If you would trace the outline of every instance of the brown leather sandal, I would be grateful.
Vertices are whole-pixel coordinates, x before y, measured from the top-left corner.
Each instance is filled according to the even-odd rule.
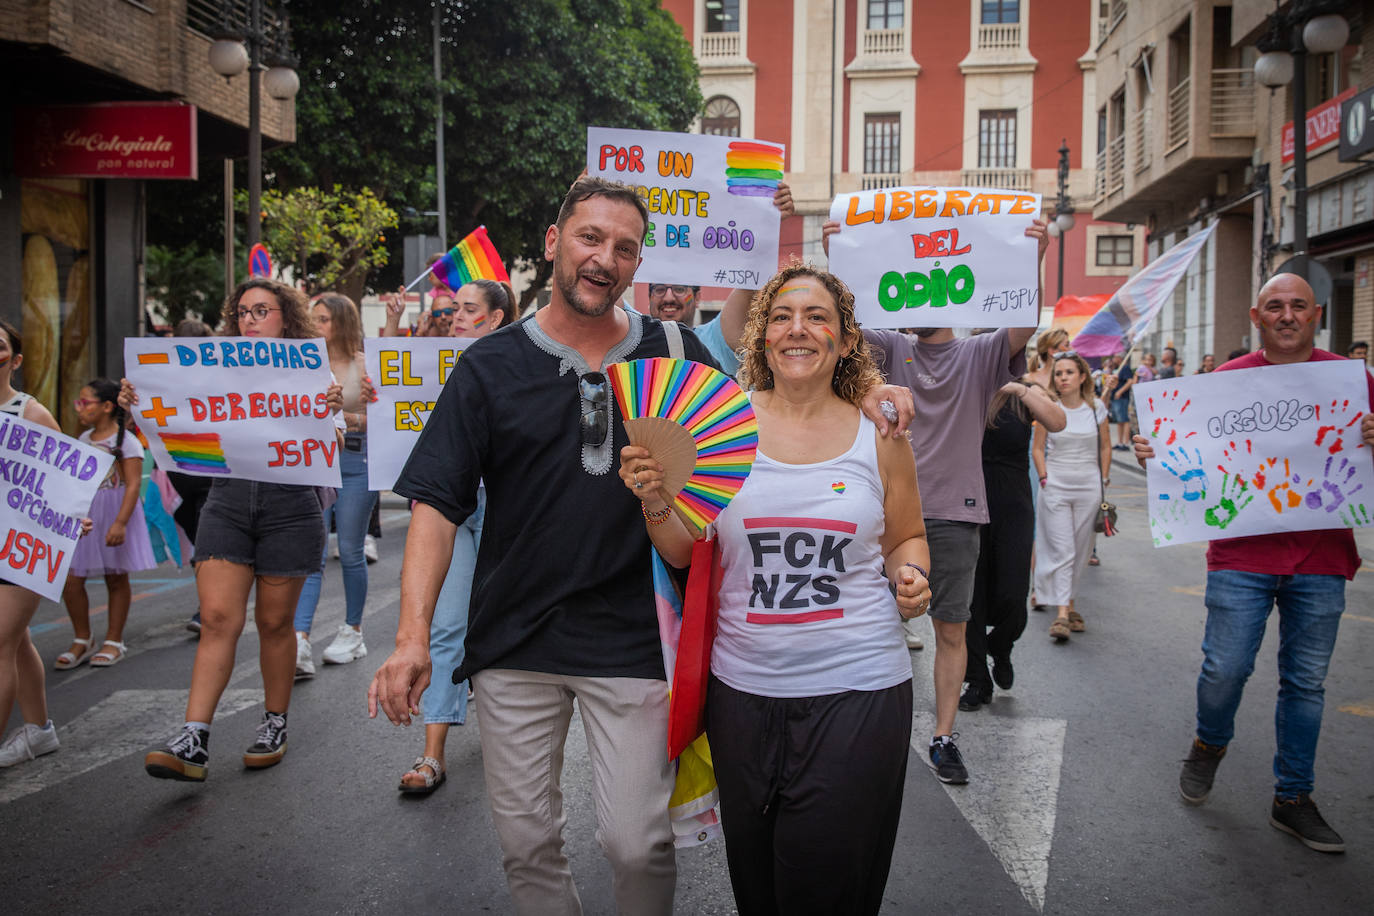
[[[1068,625],[1071,632],[1078,633],[1085,632],[1085,622],[1082,616],[1075,610],[1068,611]]]
[[[1049,635],[1057,641],[1067,641],[1070,637],[1070,627],[1068,621],[1063,618],[1058,618],[1052,624],[1049,629]]]

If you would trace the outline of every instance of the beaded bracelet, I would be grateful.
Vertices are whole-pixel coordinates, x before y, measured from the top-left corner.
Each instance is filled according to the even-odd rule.
[[[641,503],[641,511],[647,523],[651,526],[657,526],[665,523],[672,514],[672,510],[671,506],[666,506],[661,510],[650,513],[647,509],[648,508]]]

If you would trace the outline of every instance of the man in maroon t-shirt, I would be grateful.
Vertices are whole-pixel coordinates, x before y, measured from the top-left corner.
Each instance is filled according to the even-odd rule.
[[[1187,804],[1199,805],[1207,799],[1218,766],[1234,733],[1234,716],[1259,649],[1270,612],[1277,605],[1281,621],[1278,660],[1280,686],[1276,714],[1275,795],[1270,814],[1270,825],[1293,835],[1314,850],[1343,853],[1343,838],[1325,822],[1310,795],[1324,700],[1323,684],[1345,602],[1345,582],[1353,577],[1360,563],[1351,529],[1325,529],[1212,540],[1208,549],[1207,618],[1203,643],[1204,661],[1197,685],[1197,733],[1180,773],[1180,793]],[[1296,274],[1280,273],[1264,284],[1249,315],[1260,336],[1262,349],[1225,363],[1217,371],[1339,359],[1337,355],[1313,347],[1322,312],[1308,283]],[[1135,453],[1142,466],[1155,456],[1149,438],[1134,436]],[[1374,448],[1374,413],[1366,413],[1360,426],[1363,443]],[[1367,379],[1366,405],[1374,407],[1374,379]]]

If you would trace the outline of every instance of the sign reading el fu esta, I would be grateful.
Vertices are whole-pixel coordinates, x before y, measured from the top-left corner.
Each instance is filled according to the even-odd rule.
[[[831,204],[830,218],[842,227],[829,241],[830,269],[855,292],[857,317],[862,326],[878,328],[933,327],[1036,327],[1040,309],[1037,241],[1024,233],[1040,211],[1041,201],[1038,194],[981,188],[907,187],[838,195]]]
[[[203,476],[226,476],[267,482],[340,487],[339,448],[334,417],[326,399],[331,376],[323,339],[227,338],[126,338],[125,343],[126,376],[136,386],[140,400],[131,413],[146,437],[157,464],[161,469]]]
[[[5,489],[0,518],[0,577],[52,600],[60,600],[80,528],[101,483],[114,461],[113,454],[22,418],[0,414],[0,479]]]
[[[377,400],[367,405],[367,425],[369,489],[378,491],[390,489],[398,478],[449,376],[471,339],[419,337],[365,338],[364,347],[367,372],[374,381]]]

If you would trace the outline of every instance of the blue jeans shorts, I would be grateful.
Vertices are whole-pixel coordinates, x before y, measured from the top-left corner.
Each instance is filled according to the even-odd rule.
[[[232,479],[216,479],[202,510],[195,543],[195,562],[219,559],[252,567],[258,576],[305,577],[318,570],[325,537],[320,500],[314,487]]]

